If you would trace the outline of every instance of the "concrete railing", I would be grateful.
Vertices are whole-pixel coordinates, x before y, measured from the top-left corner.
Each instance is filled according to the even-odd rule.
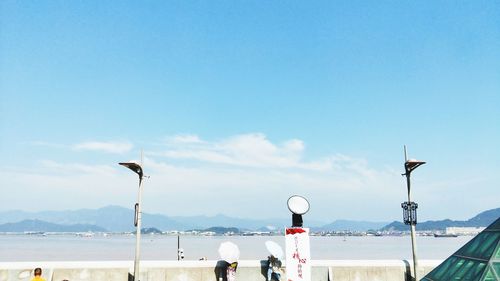
[[[41,267],[43,271],[43,277],[48,281],[61,281],[65,279],[71,281],[126,281],[133,270],[133,261],[103,261],[101,262],[8,262],[0,263],[0,281],[31,281],[34,267]],[[316,260],[311,262],[312,268],[312,281],[409,281],[412,262],[400,260]],[[219,281],[218,277],[221,272],[221,268],[216,261],[142,261],[141,267],[140,281]],[[250,260],[239,261],[236,277],[238,281],[253,281],[266,280],[266,261]],[[420,276],[423,276],[431,270],[441,262],[436,260],[419,261]],[[280,280],[286,280],[284,275]]]

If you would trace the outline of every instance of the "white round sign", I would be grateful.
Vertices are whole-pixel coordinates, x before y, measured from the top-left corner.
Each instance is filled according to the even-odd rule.
[[[287,202],[288,207],[291,212],[295,214],[302,215],[308,212],[310,206],[308,200],[303,197],[298,195],[294,195],[289,198]]]

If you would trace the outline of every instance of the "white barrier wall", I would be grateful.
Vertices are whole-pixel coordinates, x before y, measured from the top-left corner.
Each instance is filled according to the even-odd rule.
[[[0,281],[30,281],[32,277],[32,272],[35,267],[41,267],[43,271],[43,277],[48,281],[61,281],[65,279],[71,281],[123,281],[128,280],[130,274],[133,270],[133,262],[125,261],[114,262],[105,261],[101,262],[25,262],[0,263]],[[317,260],[312,262],[312,280],[317,281],[406,281],[410,272],[412,262],[399,260],[337,260],[325,261]],[[220,272],[221,268],[217,266],[217,261],[142,261],[140,281],[219,281],[217,277]],[[266,280],[267,270],[265,261],[240,261],[237,271],[237,281],[253,281]],[[419,261],[420,265],[419,271],[422,277],[442,261],[430,260],[432,261]],[[281,280],[286,280],[284,275]]]
[[[350,260],[338,261],[317,261],[316,266],[323,265],[327,265],[329,280],[334,281],[385,281],[410,280],[413,266],[413,261],[393,260]],[[419,262],[419,276],[423,277],[435,267],[442,262],[439,260],[424,260]]]

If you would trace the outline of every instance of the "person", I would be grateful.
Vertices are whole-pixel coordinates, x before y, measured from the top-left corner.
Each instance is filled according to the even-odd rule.
[[[268,264],[267,281],[270,281],[274,279],[279,281],[281,276],[281,272],[280,271],[282,264],[282,262],[277,258],[272,255],[271,254],[268,258]]]
[[[232,263],[228,263],[227,272],[227,281],[235,281],[236,279],[236,271],[238,264],[238,262],[234,262]]]
[[[42,273],[42,269],[40,268],[35,268],[34,271],[34,278],[30,281],[45,281],[45,279],[41,277]]]

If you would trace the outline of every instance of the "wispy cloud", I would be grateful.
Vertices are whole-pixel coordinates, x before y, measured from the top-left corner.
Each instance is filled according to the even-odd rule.
[[[129,142],[125,141],[114,141],[116,142],[111,141],[105,142],[92,141],[88,142],[84,142],[73,145],[72,148],[75,150],[102,151],[101,152],[109,153],[120,154],[128,152],[133,148],[133,144]]]
[[[169,142],[181,144],[192,144],[203,143],[203,142],[197,135],[191,134],[180,134],[172,137],[168,137],[167,140]]]
[[[306,145],[301,139],[293,139],[287,140],[281,143],[274,143],[261,133],[252,133],[232,136],[224,139],[210,142],[194,135],[168,138],[166,149],[160,152],[152,153],[152,155],[166,157],[173,160],[186,160],[208,164],[215,164],[233,167],[241,167],[275,169],[293,169],[332,173],[340,175],[343,174],[355,174],[363,178],[368,178],[376,176],[377,171],[369,167],[365,159],[354,158],[343,154],[325,155],[316,159],[306,160]]]
[[[165,150],[148,154],[156,158],[157,162],[151,158],[146,161],[147,169],[160,176],[169,175],[165,180],[176,182],[175,177],[182,182],[171,183],[179,186],[192,184],[202,189],[206,189],[210,186],[223,186],[237,190],[250,189],[264,191],[271,186],[278,186],[296,190],[335,190],[343,192],[354,191],[359,192],[366,191],[366,194],[376,191],[387,190],[388,186],[398,188],[399,174],[389,169],[383,168],[376,169],[370,165],[366,159],[353,157],[341,154],[324,155],[315,159],[306,159],[306,145],[302,140],[292,139],[279,143],[274,143],[261,133],[253,133],[233,136],[215,141],[208,141],[196,136],[189,137],[197,142],[180,142],[173,138],[169,138]],[[163,162],[158,156],[165,157],[167,162]]]
[[[329,158],[321,159],[314,161],[303,161],[303,155],[305,148],[303,141],[296,139],[291,139],[279,144],[272,143],[264,134],[258,133],[252,133],[233,136],[217,141],[212,142],[204,140],[195,135],[177,136],[168,139],[166,150],[157,154],[174,159],[187,159],[216,164],[268,168],[297,168],[315,170],[322,170],[331,168],[331,164]]]
[[[341,217],[354,218],[348,211],[355,203],[362,214],[367,212],[374,197],[384,194],[383,202],[399,202],[398,194],[405,195],[401,188],[400,175],[388,169],[373,166],[365,159],[341,154],[325,155],[311,159],[307,154],[306,144],[302,140],[294,138],[279,142],[273,142],[260,132],[232,136],[214,141],[210,141],[194,135],[178,135],[166,138],[162,146],[154,145],[155,152],[147,148],[144,160],[144,171],[150,177],[145,182],[145,201],[148,206],[160,212],[179,214],[210,214],[223,213],[241,216],[267,216],[271,212],[288,214],[282,204],[291,194],[302,194],[312,201],[316,209],[311,210],[311,215],[322,216],[320,209],[336,210]],[[62,205],[74,195],[87,200],[82,206],[102,204],[127,204],[135,198],[136,179],[133,174],[110,163],[107,155],[100,155],[91,162],[74,160],[67,162],[56,161],[52,159],[41,161],[36,170],[15,172],[15,176],[8,179],[11,186],[23,186],[22,190],[5,199],[7,206],[12,198],[28,193],[43,197],[46,202],[55,205]],[[112,153],[128,152],[133,146],[126,142],[86,142],[71,146],[72,149],[104,151]],[[383,213],[391,204],[387,203],[378,209]],[[99,193],[99,199],[89,195]],[[376,217],[378,212],[370,212]]]
[[[61,163],[51,160],[40,160],[41,167],[45,168],[51,172],[56,172],[62,174],[82,174],[103,175],[111,175],[116,173],[116,169],[108,165],[93,165],[78,163]]]
[[[377,170],[369,166],[368,161],[340,155],[333,157],[325,157],[324,163],[318,164],[320,168],[314,167],[298,168],[294,166],[284,167],[281,162],[274,166],[269,166],[269,162],[257,167],[253,163],[249,166],[234,164],[229,156],[218,154],[226,159],[219,159],[209,155],[211,161],[205,161],[205,157],[185,158],[178,162],[174,158],[146,157],[144,164],[146,173],[152,177],[146,183],[148,191],[161,201],[164,206],[166,201],[173,211],[189,206],[189,213],[209,213],[213,212],[232,213],[248,216],[253,212],[265,216],[267,212],[281,212],[282,208],[281,204],[292,194],[300,194],[307,197],[314,205],[313,215],[322,216],[321,210],[334,210],[345,217],[352,218],[358,216],[348,212],[351,207],[366,214],[373,199],[384,193],[379,210],[369,213],[374,216],[378,216],[378,211],[383,212],[392,207],[391,202],[399,202],[398,196],[404,196],[399,174],[386,169]],[[225,202],[231,202],[230,206],[240,206],[237,208],[226,206]]]
[[[135,189],[136,185],[132,173],[121,173],[120,169],[111,165],[103,164],[94,164],[71,162],[59,162],[52,160],[43,160],[36,163],[37,167],[29,168],[20,168],[12,167],[8,170],[2,169],[0,173],[1,178],[7,178],[6,185],[14,188],[0,198],[0,203],[4,209],[23,209],[31,205],[33,211],[56,209],[96,208],[112,204],[129,205],[136,196]]]

